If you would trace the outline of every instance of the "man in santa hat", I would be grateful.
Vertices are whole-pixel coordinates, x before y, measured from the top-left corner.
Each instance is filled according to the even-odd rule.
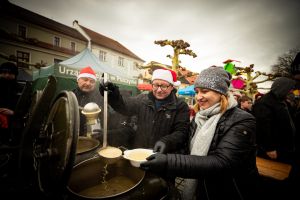
[[[82,69],[81,70],[77,78],[77,88],[73,90],[73,91],[76,96],[78,101],[78,105],[83,108],[87,103],[95,102],[103,112],[104,105],[104,99],[96,88],[96,74],[92,68],[89,66]],[[109,133],[113,135],[115,134],[122,135],[122,137],[115,138],[111,137],[107,138],[110,145],[114,145],[118,146],[121,144],[120,139],[124,141],[128,141],[132,131],[132,127],[128,125],[128,121],[127,117],[115,112],[109,105],[108,110],[108,122],[107,126]],[[87,136],[87,131],[86,118],[80,111],[80,131],[79,136]],[[93,136],[101,141],[103,137],[101,127],[99,127],[99,133]],[[103,126],[103,116],[102,111],[99,116],[102,128]]]
[[[108,91],[108,102],[114,110],[128,116],[137,116],[137,127],[136,132],[131,142],[132,142],[128,148],[150,148],[157,152],[165,153],[174,151],[176,149],[180,146],[180,142],[186,137],[190,119],[189,118],[189,106],[181,99],[177,98],[176,94],[177,90],[175,87],[180,85],[180,81],[177,81],[177,76],[174,71],[166,69],[158,69],[153,72],[152,81],[152,92],[145,94],[140,94],[134,97],[124,97],[120,94],[118,86],[110,82],[100,84],[99,91],[103,96],[104,90]],[[172,138],[172,141],[179,141],[171,145],[166,144],[167,138]]]
[[[76,96],[78,101],[78,105],[83,108],[87,103],[93,102],[96,103],[103,111],[103,98],[95,88],[96,88],[96,75],[93,69],[89,66],[86,67],[82,69],[77,77],[77,87],[73,91]],[[80,131],[79,135],[82,136],[86,136],[87,133],[86,118],[80,111]]]

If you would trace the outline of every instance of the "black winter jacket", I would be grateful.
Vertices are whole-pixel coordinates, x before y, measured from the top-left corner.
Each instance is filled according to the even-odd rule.
[[[272,151],[276,150],[280,161],[287,162],[295,151],[295,127],[287,106],[284,101],[289,91],[293,88],[294,82],[291,80],[281,77],[283,78],[275,80],[273,84],[270,92],[265,95],[260,99],[253,104],[253,115],[255,116],[257,123],[257,133],[258,155],[264,157],[266,151]]]
[[[217,199],[228,199],[232,200],[237,199],[255,199],[256,187],[256,182],[258,177],[258,173],[256,165],[255,129],[255,120],[252,115],[238,108],[232,108],[224,113],[219,121],[207,156],[186,155],[174,154],[167,154],[167,168],[166,173],[170,176],[176,176],[186,178],[198,179],[197,199],[205,200],[206,199],[212,200]],[[195,121],[193,120],[190,127],[190,132],[192,138],[197,128]]]
[[[7,80],[3,78],[0,78],[0,89],[1,93],[0,98],[0,108],[6,108],[15,111],[16,106],[23,88],[18,84],[16,80]],[[11,132],[13,128],[13,120],[14,122],[16,116],[8,116],[0,113],[1,114],[0,125],[0,144],[2,143],[6,143],[8,144],[11,139]],[[6,123],[2,124],[2,118],[7,120],[8,124],[8,127],[6,127]]]
[[[276,98],[273,93],[268,93],[258,101],[257,101],[253,107],[253,113],[257,120],[257,136],[258,152],[259,156],[265,157],[266,151],[271,151],[276,150],[278,154],[278,159],[282,161],[287,161],[290,156],[287,154],[292,154],[295,150],[295,130],[293,122],[291,118],[286,104],[282,101]]]
[[[172,145],[167,145],[169,151],[175,150],[180,146],[187,136],[187,132],[190,120],[189,119],[189,108],[187,104],[181,99],[177,98],[175,94],[177,90],[173,90],[168,99],[167,103],[163,105],[158,109],[156,109],[155,104],[155,98],[152,92],[148,94],[142,94],[132,97],[123,98],[120,95],[119,98],[109,98],[108,102],[112,107],[116,111],[128,116],[137,116],[137,128],[136,133],[132,142],[132,148],[153,148],[156,141],[161,140],[166,142],[169,137],[168,141],[177,141],[172,143]]]
[[[103,98],[100,94],[98,90],[95,90],[89,93],[84,92],[80,90],[81,89],[77,87],[77,88],[73,90],[74,93],[77,98],[78,104],[80,106],[83,108],[87,103],[93,102],[97,104],[102,111],[103,111]],[[80,111],[80,131],[79,135],[82,136],[86,136],[87,130],[86,122],[86,118]],[[101,118],[101,122],[102,124],[103,119],[102,115],[98,116]]]

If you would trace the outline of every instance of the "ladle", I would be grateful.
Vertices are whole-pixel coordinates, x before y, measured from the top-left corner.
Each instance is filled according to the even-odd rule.
[[[104,158],[106,163],[109,164],[111,164],[117,161],[122,156],[122,152],[119,148],[113,147],[107,145],[107,121],[108,103],[108,97],[107,92],[108,91],[104,90],[104,110],[103,114],[104,119],[103,128],[103,145],[98,152],[99,155]],[[101,83],[103,83],[107,82],[107,73],[103,73],[103,79],[100,81],[104,81]],[[113,153],[113,157],[112,155]]]
[[[95,125],[99,125],[100,122],[99,122],[98,118],[99,114],[101,111],[100,107],[95,103],[94,102],[90,102],[85,105],[81,111],[82,114],[85,115],[86,119],[87,129],[87,137],[90,138],[91,138],[94,133],[94,128],[91,126]]]

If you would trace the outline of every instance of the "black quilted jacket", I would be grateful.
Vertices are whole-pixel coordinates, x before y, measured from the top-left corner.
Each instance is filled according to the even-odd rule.
[[[168,163],[166,172],[169,176],[173,176],[198,179],[197,199],[223,199],[221,200],[228,199],[254,199],[256,182],[258,175],[256,164],[255,131],[256,127],[255,118],[250,114],[238,108],[234,108],[225,112],[218,122],[215,134],[213,139],[207,156],[184,155],[178,154],[167,154]],[[193,120],[190,127],[191,138],[197,129],[196,124]]]

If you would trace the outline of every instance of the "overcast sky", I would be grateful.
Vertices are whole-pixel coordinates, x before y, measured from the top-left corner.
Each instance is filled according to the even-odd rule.
[[[171,65],[171,60],[165,56],[174,53],[169,45],[164,47],[154,44],[154,40],[175,40],[182,39],[190,44],[190,48],[199,56],[195,58],[184,55],[180,55],[181,65],[192,71],[197,72],[212,65],[223,65],[222,62],[229,58],[242,61],[238,66],[255,65],[255,69],[269,72],[270,66],[276,63],[278,57],[293,48],[300,47],[300,0],[295,0],[9,0],[10,2],[69,26],[72,26],[73,20],[78,20],[79,24],[113,39],[119,42],[129,49],[138,56],[147,62],[156,61],[166,64]]]

